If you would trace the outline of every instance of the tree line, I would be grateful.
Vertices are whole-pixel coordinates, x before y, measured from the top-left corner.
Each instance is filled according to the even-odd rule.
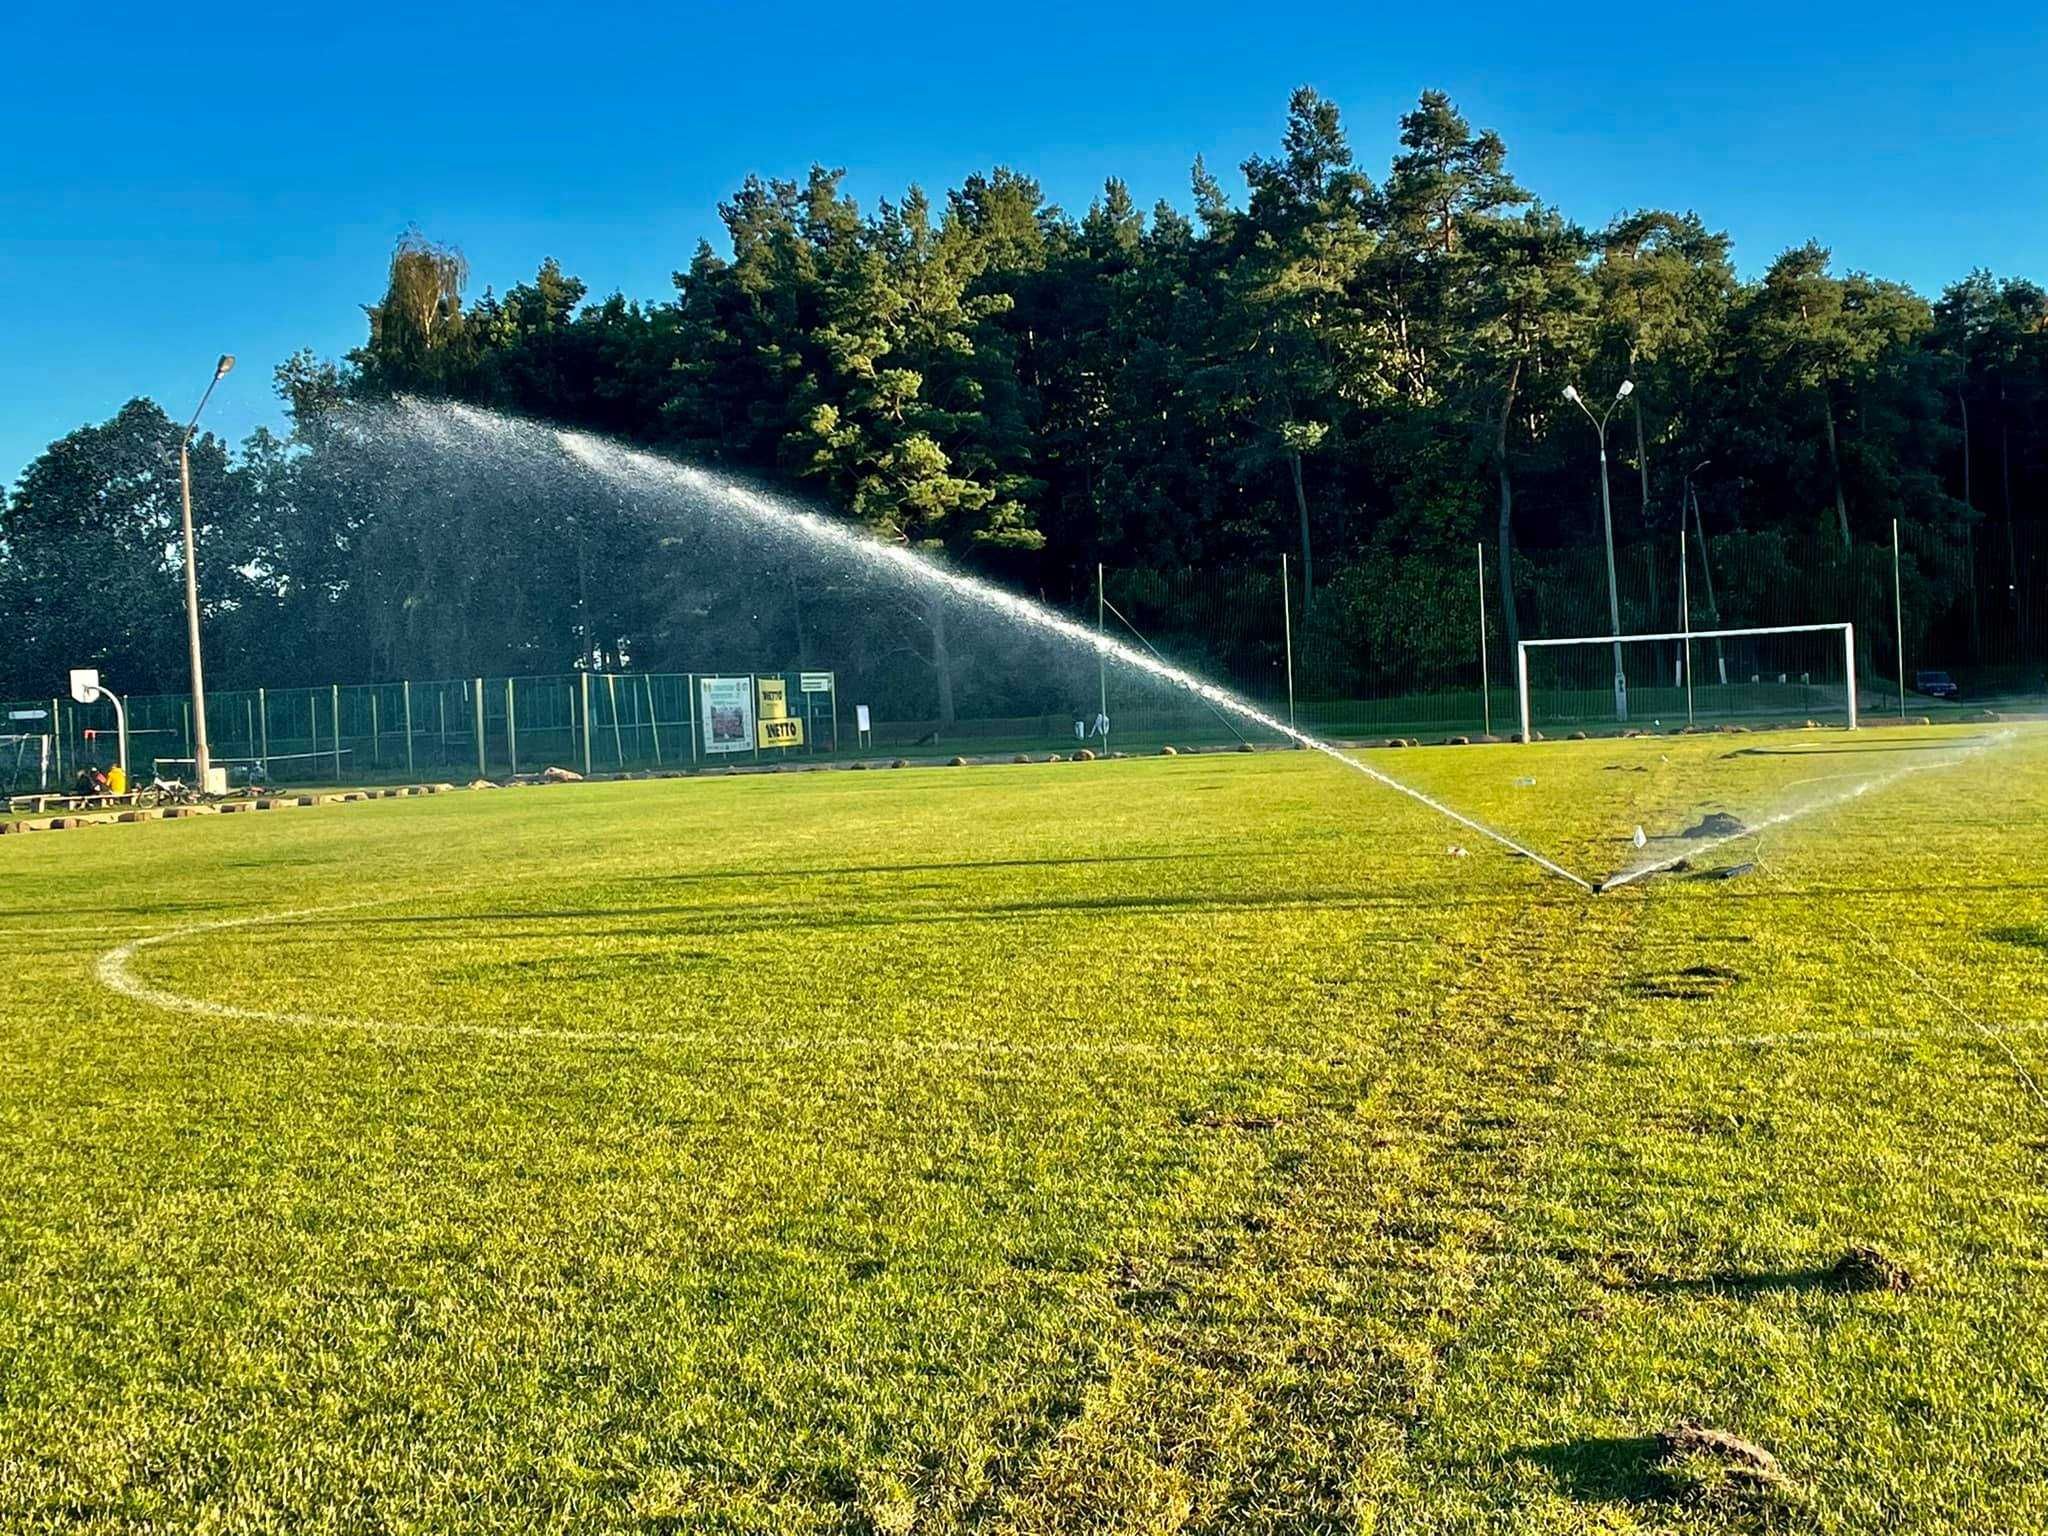
[[[973,175],[936,202],[919,188],[863,211],[824,166],[799,181],[749,177],[721,207],[723,249],[702,242],[662,299],[599,298],[550,259],[526,283],[473,295],[460,251],[411,232],[398,243],[360,347],[338,361],[297,354],[276,371],[291,426],[229,446],[202,435],[192,453],[213,679],[222,686],[700,663],[658,540],[597,502],[569,507],[412,465],[366,464],[360,439],[332,428],[351,402],[407,396],[460,401],[595,431],[764,479],[868,528],[1071,608],[1087,601],[1098,565],[1172,578],[1290,555],[1312,643],[1428,660],[1447,647],[1437,613],[1470,606],[1474,542],[1486,543],[1505,638],[1543,619],[1550,558],[1600,542],[1599,447],[1569,384],[1607,425],[1618,538],[1768,539],[1854,558],[1901,523],[1916,533],[1912,628],[1932,645],[2037,648],[2048,453],[2048,293],[2030,280],[1973,272],[1931,301],[1900,282],[1836,269],[1820,243],[1784,251],[1752,282],[1738,278],[1728,240],[1691,211],[1638,210],[1591,229],[1538,199],[1509,168],[1507,146],[1432,91],[1400,120],[1398,150],[1378,179],[1358,164],[1335,105],[1300,89],[1276,152],[1246,160],[1235,199],[1197,158],[1187,204],[1140,209],[1116,179],[1077,217],[1010,168]],[[139,690],[181,686],[177,425],[147,399],[52,443],[22,474],[0,507],[0,695],[44,696],[65,667],[97,660]]]

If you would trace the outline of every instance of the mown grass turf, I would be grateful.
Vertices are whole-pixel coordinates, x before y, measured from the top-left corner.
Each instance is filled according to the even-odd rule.
[[[1591,899],[1314,754],[568,786],[8,839],[0,950],[0,1530],[749,1530],[2048,1531],[2048,1108],[2027,1082],[2047,1070],[2048,884],[2041,874],[2048,752],[2026,732],[1946,767],[1971,732],[1803,733],[1389,753],[1373,760],[1601,876],[1715,807],[1750,818],[1824,796],[1845,802],[1714,854],[1759,868],[1729,883],[1662,879]],[[1658,1463],[1653,1432],[1687,1418],[1741,1433],[1778,1453],[1782,1485],[1730,1489]],[[1824,1272],[1855,1245],[1876,1246],[1915,1277],[1905,1294],[1841,1294]]]

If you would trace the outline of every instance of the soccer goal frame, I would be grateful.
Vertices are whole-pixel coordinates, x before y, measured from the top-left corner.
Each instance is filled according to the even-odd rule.
[[[1692,648],[1696,643],[1773,635],[1838,633],[1841,637],[1847,700],[1847,728],[1855,731],[1859,724],[1854,623],[1841,622],[1820,624],[1752,627],[1712,630],[1570,637],[1518,641],[1516,661],[1518,705],[1523,743],[1534,741],[1529,676],[1529,654],[1533,649],[1611,645],[1615,647],[1616,691],[1619,721],[1626,723],[1626,694],[1620,651],[1621,645],[1648,642],[1679,642],[1685,646],[1684,675],[1689,721],[1692,711],[1694,676]]]

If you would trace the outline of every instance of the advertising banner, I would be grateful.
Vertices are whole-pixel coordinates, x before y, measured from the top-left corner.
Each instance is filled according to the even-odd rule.
[[[757,678],[759,743],[763,749],[801,746],[803,740],[803,723],[801,719],[789,717],[787,713],[787,692],[785,679],[777,676]]]
[[[754,704],[752,680],[749,676],[733,677],[702,677],[699,682],[703,748],[707,754],[751,751],[754,747]]]

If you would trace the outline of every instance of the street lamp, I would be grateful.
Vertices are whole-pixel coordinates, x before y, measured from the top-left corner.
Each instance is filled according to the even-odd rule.
[[[235,365],[233,355],[222,355],[197,409],[178,441],[181,482],[185,597],[187,613],[194,731],[194,777],[201,794],[210,791],[210,754],[207,731],[200,632],[200,617],[196,579],[196,555],[189,457],[189,445],[203,411],[215,387]]]
[[[1603,519],[1610,605],[1611,633],[1618,638],[1621,633],[1607,454],[1605,447],[1605,427],[1615,408],[1633,392],[1633,382],[1624,379],[1603,413],[1596,418],[1574,385],[1567,385],[1563,392],[1565,398],[1577,406],[1595,426],[1599,444]],[[1616,638],[1613,646],[1615,710],[1617,721],[1627,722],[1627,687],[1620,640]]]

